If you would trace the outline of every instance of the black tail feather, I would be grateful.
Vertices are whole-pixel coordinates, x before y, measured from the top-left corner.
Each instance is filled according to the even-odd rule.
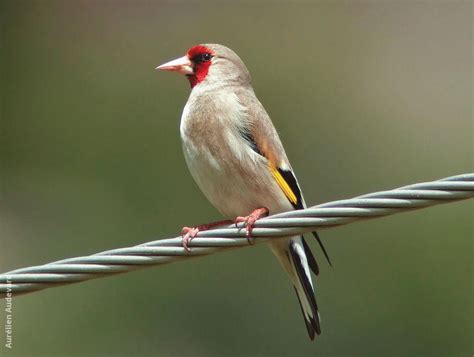
[[[314,332],[319,335],[321,331],[319,320],[318,309],[313,289],[310,281],[310,277],[307,276],[301,259],[296,249],[296,245],[294,242],[290,242],[289,246],[289,250],[291,254],[292,258],[299,280],[303,288],[305,296],[311,309],[311,314],[314,316],[309,316],[304,312],[303,307],[303,313],[310,338],[314,337]],[[308,326],[311,325],[313,332],[312,334]],[[300,300],[300,305],[302,306]]]
[[[301,237],[305,253],[307,258],[308,264],[311,269],[314,273],[314,274],[319,275],[319,267],[314,256],[313,255],[308,245],[304,239],[302,235]]]
[[[320,246],[323,253],[325,257],[328,262],[329,265],[332,266],[332,264],[328,254],[320,238],[317,233],[318,232],[313,231],[312,233],[314,237],[317,241]]]
[[[294,289],[301,309],[301,311],[303,315],[308,334],[311,340],[314,340],[315,334],[315,329],[313,328],[313,324],[309,321],[308,320],[305,313],[299,296],[297,290],[295,286],[294,285]]]

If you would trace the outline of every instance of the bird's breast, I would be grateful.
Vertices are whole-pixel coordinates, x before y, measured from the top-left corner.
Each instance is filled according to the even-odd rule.
[[[180,126],[184,155],[189,169],[196,182],[209,201],[224,215],[230,218],[240,215],[247,215],[253,210],[260,207],[267,207],[273,212],[293,209],[273,179],[269,170],[267,160],[253,150],[242,136],[238,126],[245,122],[245,111],[238,102],[228,98],[220,97],[207,102],[190,100],[184,108]]]

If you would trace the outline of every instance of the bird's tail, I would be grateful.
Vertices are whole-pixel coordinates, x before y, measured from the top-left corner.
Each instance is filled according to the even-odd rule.
[[[313,341],[315,334],[319,335],[321,333],[320,324],[320,319],[317,305],[315,297],[310,272],[310,268],[315,274],[319,274],[319,268],[310,250],[303,237],[294,237],[288,240],[280,240],[270,243],[270,247],[288,274],[293,285],[298,298],[309,336]]]

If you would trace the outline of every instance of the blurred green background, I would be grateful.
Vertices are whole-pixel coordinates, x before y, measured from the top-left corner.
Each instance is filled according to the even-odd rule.
[[[472,2],[339,2],[262,4],[205,2],[187,3],[128,1],[1,1],[1,135],[0,272],[177,235],[182,226],[221,219],[192,181],[183,159],[178,129],[181,112],[190,90],[182,76],[154,71],[155,66],[182,55],[193,44],[211,42],[227,44],[241,56],[252,73],[255,90],[275,123],[310,205],[472,171]],[[48,290],[14,299],[13,351],[5,349],[2,327],[0,356],[252,356],[467,356],[473,354],[472,202],[462,202],[320,232],[335,265],[329,269],[313,241],[323,271],[316,280],[323,333],[313,344],[309,342],[293,288],[267,248],[259,246],[105,279]]]

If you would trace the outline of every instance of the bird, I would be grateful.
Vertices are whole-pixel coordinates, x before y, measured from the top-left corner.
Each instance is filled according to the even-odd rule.
[[[191,227],[184,227],[182,231],[184,249],[189,249],[188,245],[197,232],[230,222],[244,223],[247,238],[250,239],[254,223],[265,215],[306,208],[301,189],[278,134],[269,116],[254,92],[249,71],[239,56],[228,47],[217,44],[199,44],[190,48],[184,56],[157,66],[158,70],[176,72],[186,76],[191,87],[191,92],[182,112],[180,124],[180,133],[185,160],[193,179],[210,202],[227,220]],[[303,236],[271,240],[268,244],[289,277],[298,298],[308,334],[311,340],[321,333],[320,317],[310,270],[319,275],[318,264]],[[329,264],[330,259],[317,233],[313,232]]]

